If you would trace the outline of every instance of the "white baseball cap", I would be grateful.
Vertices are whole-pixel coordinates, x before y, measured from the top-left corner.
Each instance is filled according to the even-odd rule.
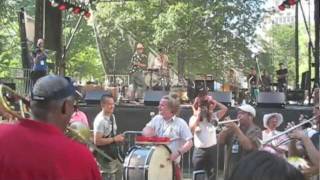
[[[242,111],[250,113],[254,118],[256,116],[256,112],[255,108],[250,105],[246,104],[242,105],[237,108],[240,109]]]
[[[269,119],[272,117],[276,117],[277,119],[277,127],[279,127],[283,121],[283,117],[282,114],[278,113],[268,113],[270,114],[265,114],[263,118],[263,124],[265,128],[268,128],[267,124]]]

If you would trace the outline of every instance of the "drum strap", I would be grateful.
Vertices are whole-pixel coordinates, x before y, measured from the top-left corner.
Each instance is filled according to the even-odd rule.
[[[122,152],[119,147],[118,144],[114,143],[110,144],[101,146],[101,149],[103,149],[105,153],[115,159],[117,159],[121,162],[123,162],[122,153]],[[115,118],[113,114],[110,118],[111,124],[111,131],[109,135],[108,134],[107,138],[113,137],[117,134],[116,133],[114,129],[114,126]]]

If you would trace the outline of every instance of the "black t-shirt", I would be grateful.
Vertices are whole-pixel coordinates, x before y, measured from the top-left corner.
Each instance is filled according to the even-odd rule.
[[[287,82],[287,78],[286,75],[288,74],[288,70],[286,69],[281,69],[276,71],[278,78],[278,82],[282,83],[286,83]]]

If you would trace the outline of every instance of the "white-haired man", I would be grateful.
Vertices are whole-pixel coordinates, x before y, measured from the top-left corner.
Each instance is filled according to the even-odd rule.
[[[170,96],[165,96],[160,100],[159,109],[159,115],[156,115],[150,122],[146,124],[145,128],[143,130],[143,134],[146,136],[154,136],[167,137],[171,139],[170,143],[168,145],[172,153],[170,159],[170,160],[175,162],[175,179],[178,180],[182,179],[179,164],[182,154],[183,154],[190,150],[193,145],[192,138],[192,134],[187,124],[183,119],[176,116],[178,114],[180,105],[178,100]]]

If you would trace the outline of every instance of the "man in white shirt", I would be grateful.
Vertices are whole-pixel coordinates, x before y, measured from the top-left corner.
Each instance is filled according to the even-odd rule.
[[[171,139],[168,146],[172,153],[170,157],[170,160],[175,162],[175,179],[178,180],[182,179],[179,164],[181,157],[184,153],[190,150],[193,144],[192,141],[192,135],[190,130],[187,124],[183,119],[176,116],[178,114],[180,105],[178,100],[170,96],[164,96],[161,100],[159,106],[159,115],[156,115],[150,122],[146,124],[145,128],[143,130],[143,135],[148,136],[152,136],[167,137]]]
[[[100,148],[108,155],[114,159],[112,162],[108,160],[98,154],[96,156],[97,161],[99,162],[101,171],[102,171],[102,175],[104,180],[122,180],[122,164],[119,160],[119,149],[117,143],[120,143],[124,141],[124,136],[121,134],[117,135],[117,126],[115,118],[113,113],[115,108],[113,97],[110,95],[106,94],[102,96],[100,101],[102,110],[94,119],[94,144]]]

